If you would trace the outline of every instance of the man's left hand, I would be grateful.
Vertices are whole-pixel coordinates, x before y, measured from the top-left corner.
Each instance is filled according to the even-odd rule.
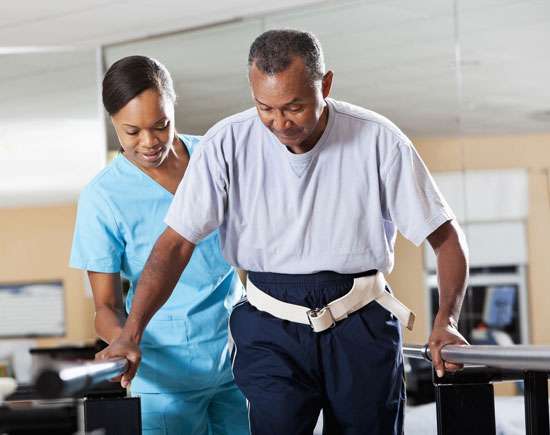
[[[468,345],[468,343],[464,337],[459,333],[456,327],[449,322],[446,324],[438,324],[436,320],[428,343],[431,355],[433,366],[436,371],[438,377],[442,377],[447,369],[451,372],[459,370],[463,368],[463,364],[457,364],[443,361],[441,354],[442,347],[446,345]]]

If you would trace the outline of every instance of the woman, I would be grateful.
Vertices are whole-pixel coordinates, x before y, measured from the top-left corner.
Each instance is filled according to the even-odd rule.
[[[95,326],[98,335],[109,344],[119,335],[124,321],[121,290],[121,275],[131,283],[126,302],[126,312],[130,310],[137,281],[155,241],[165,228],[163,220],[174,193],[185,172],[190,155],[198,142],[198,137],[176,134],[174,124],[175,95],[171,78],[165,67],[156,60],[141,56],[130,56],[117,61],[107,72],[103,81],[103,103],[111,118],[121,146],[121,153],[85,187],[80,196],[70,266],[87,270],[92,288],[96,311]],[[141,396],[143,434],[228,434],[235,435],[248,433],[248,421],[244,398],[233,382],[229,358],[226,348],[228,311],[242,291],[236,272],[224,261],[220,251],[218,234],[214,233],[199,243],[186,270],[182,275],[169,299],[149,323],[141,342],[142,362],[131,387],[132,394]]]

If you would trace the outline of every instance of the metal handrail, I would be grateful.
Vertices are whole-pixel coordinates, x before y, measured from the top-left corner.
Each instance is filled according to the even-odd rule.
[[[88,388],[101,382],[123,374],[128,369],[128,361],[124,358],[119,358],[102,361],[93,361],[80,364],[58,364],[42,369],[35,378],[34,386],[37,392],[41,397],[48,398],[70,397]]]
[[[511,370],[526,371],[539,371],[550,372],[550,346],[517,345],[511,346],[485,345],[447,345],[442,348],[441,353],[443,360],[454,363],[463,364],[480,365]],[[410,358],[419,358],[431,361],[431,353],[427,345],[411,345],[407,344],[403,346],[403,354]]]

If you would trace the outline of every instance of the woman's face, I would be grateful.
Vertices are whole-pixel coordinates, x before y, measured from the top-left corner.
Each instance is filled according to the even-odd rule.
[[[174,105],[170,97],[160,94],[156,89],[147,89],[132,99],[111,118],[117,134],[120,144],[123,148],[125,157],[141,168],[146,170],[159,167],[167,157],[174,139],[175,132],[174,123]]]

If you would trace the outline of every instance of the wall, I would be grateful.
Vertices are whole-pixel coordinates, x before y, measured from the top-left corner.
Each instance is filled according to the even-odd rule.
[[[38,345],[54,345],[64,341],[79,342],[93,339],[93,305],[91,299],[86,297],[82,272],[68,267],[69,256],[76,209],[74,204],[32,208],[11,208],[0,209],[0,282],[13,283],[46,280],[63,280],[65,289],[65,303],[66,335],[63,339],[55,338],[38,339]]]

